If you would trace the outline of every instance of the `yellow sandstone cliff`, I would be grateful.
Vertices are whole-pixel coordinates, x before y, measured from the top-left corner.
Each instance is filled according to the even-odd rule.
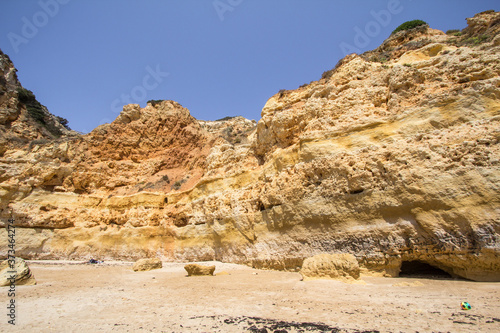
[[[250,264],[256,267],[297,270],[305,259],[321,253],[349,253],[355,256],[363,273],[397,276],[403,261],[423,261],[457,276],[480,281],[500,281],[500,56],[500,13],[489,11],[468,19],[469,26],[458,37],[422,26],[390,36],[378,49],[342,59],[333,70],[324,73],[322,79],[292,91],[282,91],[269,99],[262,111],[262,117],[256,125],[241,117],[211,122],[196,121],[178,102],[166,101],[145,106],[127,105],[113,123],[103,125],[86,135],[63,133],[59,138],[22,144],[22,131],[12,132],[11,128],[27,127],[24,133],[35,130],[13,114],[23,115],[26,109],[16,96],[17,83],[6,79],[0,97],[0,121],[3,142],[0,151],[0,193],[3,225],[11,213],[16,222],[16,253],[24,258],[107,259],[136,259],[150,255],[176,261],[211,260]],[[12,73],[12,63],[1,53],[3,74]],[[7,240],[5,229],[0,229],[0,239]],[[1,246],[0,255],[6,256],[6,246]],[[26,139],[40,138],[31,133]]]

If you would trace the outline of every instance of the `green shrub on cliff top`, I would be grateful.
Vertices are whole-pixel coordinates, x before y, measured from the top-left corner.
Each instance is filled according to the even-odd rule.
[[[53,121],[51,121],[47,114],[42,105],[36,98],[33,92],[27,89],[21,87],[17,89],[18,95],[18,100],[23,104],[24,104],[30,117],[43,126],[51,133],[55,136],[59,137],[63,134],[60,129],[56,127]],[[57,120],[61,124],[68,129],[69,129],[67,120],[61,117],[58,117]]]
[[[35,94],[34,96],[33,92],[24,88],[18,88],[17,93],[18,91],[18,99],[24,104],[30,103],[31,102],[36,101]]]
[[[56,116],[57,121],[63,126],[67,129],[70,130],[71,130],[71,129],[68,124],[69,122],[68,120],[62,117],[58,116]]]
[[[38,102],[33,92],[24,88],[20,88],[16,91],[18,92],[18,97],[19,101],[25,105],[29,115],[38,122],[42,124],[46,124],[45,115],[42,105]]]
[[[424,21],[420,20],[411,20],[413,21],[409,21],[405,22],[396,28],[391,34],[391,35],[396,33],[400,31],[408,30],[422,25],[426,25],[428,24]]]
[[[147,103],[150,103],[153,107],[159,104],[165,100],[148,100]]]

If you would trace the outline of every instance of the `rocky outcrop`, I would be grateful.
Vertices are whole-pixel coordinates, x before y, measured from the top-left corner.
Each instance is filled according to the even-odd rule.
[[[162,263],[161,259],[157,258],[145,258],[139,260],[135,262],[132,268],[135,271],[147,271],[155,269],[159,269],[162,268]]]
[[[351,254],[319,254],[307,259],[304,262],[300,273],[302,276],[303,280],[309,280],[321,278],[326,278],[344,281],[353,281],[359,279],[360,275],[360,268],[357,259]]]
[[[9,57],[0,50],[0,158],[7,149],[16,148],[21,148],[34,141],[40,143],[63,136],[70,137],[78,134],[70,130],[65,119],[52,115],[45,106],[41,105],[36,99],[35,95],[30,91],[22,87],[17,76],[17,71],[14,66]]]
[[[248,144],[251,140],[252,135],[255,131],[257,123],[255,120],[250,120],[241,116],[227,117],[213,121],[208,121],[198,120],[203,129],[212,134],[224,138],[229,143],[233,145],[239,145]]]
[[[348,253],[357,258],[362,274],[397,276],[404,261],[421,261],[456,276],[483,281],[500,281],[500,169],[500,70],[498,29],[500,13],[486,12],[469,19],[470,26],[456,36],[422,26],[390,36],[379,48],[361,55],[349,55],[319,80],[292,91],[282,91],[268,100],[255,130],[248,121],[233,118],[210,123],[196,121],[185,108],[172,101],[150,104],[144,108],[129,104],[112,124],[100,126],[88,135],[62,138],[24,148],[8,147],[0,160],[0,194],[3,222],[12,214],[16,222],[17,253],[27,258],[86,258],[90,255],[105,259],[135,259],[159,256],[162,260],[193,261],[216,260],[247,264],[262,268],[299,270],[305,259],[323,253]]]
[[[100,126],[69,148],[68,152],[75,168],[71,174],[66,177],[63,186],[65,191],[81,193],[104,193],[114,195],[126,195],[141,192],[168,192],[172,190],[178,191],[194,186],[204,173],[206,157],[216,138],[203,130],[195,118],[190,115],[189,111],[174,101],[165,101],[142,109],[137,105],[126,105],[121,113],[114,122]]]
[[[184,266],[184,268],[188,274],[188,276],[213,276],[213,274],[216,268],[214,265],[210,266],[206,266],[197,264],[189,264]]]
[[[34,276],[27,264],[22,258],[15,258],[14,266],[11,268],[8,260],[5,260],[0,263],[0,286],[22,285],[35,285],[36,281]]]

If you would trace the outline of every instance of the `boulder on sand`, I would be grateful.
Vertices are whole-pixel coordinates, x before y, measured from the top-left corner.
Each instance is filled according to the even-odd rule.
[[[162,268],[162,261],[158,258],[147,258],[145,259],[140,259],[136,262],[134,264],[132,268],[135,271],[148,271],[150,270]]]
[[[304,260],[302,268],[300,272],[304,280],[308,280],[322,278],[326,278],[340,280],[345,282],[359,279],[360,275],[360,270],[358,262],[352,254],[319,254]]]
[[[36,281],[33,274],[25,261],[21,258],[15,258],[15,263],[13,269],[9,266],[9,261],[5,260],[0,263],[0,286],[10,286],[11,282],[11,277],[15,274],[15,285],[35,285]],[[12,273],[14,270],[16,273]]]
[[[188,264],[184,266],[184,267],[188,274],[188,276],[198,275],[205,275],[212,276],[215,270],[215,265],[211,266],[205,266],[197,264]]]

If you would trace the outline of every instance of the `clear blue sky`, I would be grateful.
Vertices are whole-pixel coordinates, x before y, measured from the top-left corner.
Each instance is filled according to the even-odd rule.
[[[100,124],[114,120],[124,103],[133,102],[144,106],[149,99],[170,99],[181,103],[198,119],[213,120],[230,115],[240,115],[257,120],[267,99],[282,89],[294,89],[304,83],[319,79],[324,71],[332,69],[350,46],[362,52],[375,48],[400,24],[408,20],[421,19],[429,23],[431,27],[443,30],[465,28],[465,18],[488,9],[500,10],[500,1],[494,0],[420,0],[344,1],[308,0],[0,0],[0,48],[11,57],[18,71],[19,78],[24,87],[33,91],[41,103],[47,106],[52,113],[67,118],[72,129],[87,133]],[[361,30],[365,38],[357,35]]]

